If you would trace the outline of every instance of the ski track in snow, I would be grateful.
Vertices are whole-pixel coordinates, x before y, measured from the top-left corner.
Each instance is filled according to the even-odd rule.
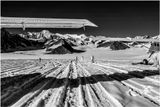
[[[9,107],[7,106],[14,107],[123,107],[124,105],[113,95],[107,91],[100,81],[93,75],[104,74],[104,76],[113,75],[116,73],[128,74],[129,70],[124,66],[117,65],[113,64],[97,63],[81,62],[77,62],[74,60],[67,61],[49,60],[44,60],[40,62],[31,60],[26,60],[28,61],[23,60],[19,61],[20,60],[7,61],[5,60],[2,64],[1,74],[2,84],[1,83],[2,90],[1,101],[2,107]],[[126,87],[130,89],[138,95],[149,101],[151,103],[156,106],[160,105],[160,99],[159,101],[160,96],[159,92],[155,88],[146,85],[139,82],[133,79],[128,79],[121,81],[115,77],[109,77],[120,84],[124,87]],[[149,77],[145,77],[143,80],[151,82],[155,85],[159,85],[160,83],[159,81],[153,78]],[[142,68],[127,67],[138,70],[143,72]],[[11,87],[10,84],[14,84]],[[37,73],[37,75],[33,74]],[[13,77],[18,76],[15,78]]]

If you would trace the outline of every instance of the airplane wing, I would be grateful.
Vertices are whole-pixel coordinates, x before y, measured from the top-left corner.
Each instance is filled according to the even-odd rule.
[[[79,28],[87,26],[94,27],[98,27],[98,26],[86,19],[66,19],[50,18],[26,18],[10,17],[1,17],[1,27],[4,28],[24,28],[22,29],[29,28]]]

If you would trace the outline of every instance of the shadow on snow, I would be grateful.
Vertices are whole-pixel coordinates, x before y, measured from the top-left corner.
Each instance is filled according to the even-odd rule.
[[[143,71],[133,71],[126,74],[124,73],[116,73],[109,75],[103,74],[93,75],[86,77],[79,77],[75,79],[61,78],[51,77],[41,77],[42,75],[41,73],[28,74],[22,75],[17,75],[17,76],[1,78],[1,103],[3,107],[8,106],[13,104],[21,98],[26,94],[30,92],[32,89],[43,81],[50,81],[46,87],[42,90],[46,90],[50,88],[55,81],[57,81],[57,84],[51,88],[54,88],[55,88],[63,86],[65,81],[68,79],[68,81],[69,81],[67,86],[71,87],[71,88],[80,86],[79,81],[80,79],[81,81],[81,85],[92,84],[94,84],[98,82],[109,81],[115,81],[113,80],[121,81],[133,78],[139,78],[141,79],[147,76],[150,76],[159,75],[159,71],[157,70],[145,70]],[[23,84],[27,81],[35,77],[39,79],[34,79],[28,84],[22,86],[22,84]],[[16,86],[17,88],[18,91],[12,92],[13,91],[8,91],[6,90],[10,87],[13,87],[14,91]],[[8,95],[4,96],[2,95],[6,93],[8,93]],[[21,86],[22,87],[19,87],[17,86]],[[10,96],[9,97],[9,98],[6,97]],[[41,78],[39,78],[40,76]]]

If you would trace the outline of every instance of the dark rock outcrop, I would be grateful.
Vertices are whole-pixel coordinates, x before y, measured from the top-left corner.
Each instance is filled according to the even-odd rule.
[[[110,49],[115,50],[123,50],[131,47],[129,47],[129,46],[120,41],[111,41],[107,42],[104,42],[98,45],[97,47],[110,47]]]
[[[122,42],[116,41],[114,42],[112,42],[110,46],[110,49],[115,50],[123,50],[129,48],[131,48]]]
[[[42,42],[35,41],[31,40],[28,40],[24,38],[17,34],[11,34],[3,28],[1,30],[1,51],[2,53],[7,52],[19,51],[26,50],[39,49],[43,47],[44,43]]]
[[[72,47],[65,39],[59,39],[58,41],[52,44],[53,45],[49,47],[48,46],[46,50],[48,54],[63,54],[72,53],[76,53],[85,52],[81,50],[77,50],[73,48]]]
[[[110,46],[112,42],[101,42],[103,43],[99,43],[98,47],[97,45],[98,49],[100,47],[109,47]]]

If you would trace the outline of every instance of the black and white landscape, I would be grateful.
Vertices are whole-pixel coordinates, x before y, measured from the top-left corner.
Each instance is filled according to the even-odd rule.
[[[37,2],[16,2],[2,1],[1,38],[1,105],[3,107],[159,107],[160,105],[160,54],[160,37],[157,25],[159,14],[159,2],[153,1],[155,2],[108,2],[110,1],[102,2],[53,2]],[[30,19],[32,18],[44,18],[42,19]],[[23,23],[19,21],[23,19]],[[150,53],[153,53],[150,58]],[[147,18],[142,21],[146,16]]]

